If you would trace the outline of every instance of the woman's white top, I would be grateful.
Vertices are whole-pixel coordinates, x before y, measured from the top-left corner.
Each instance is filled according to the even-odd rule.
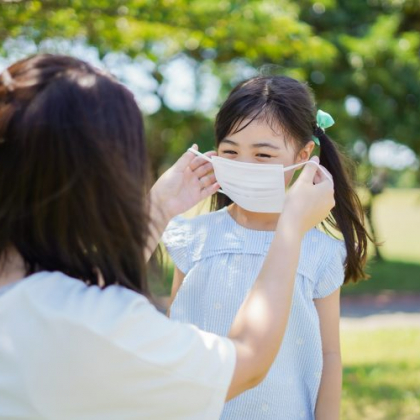
[[[325,297],[341,286],[344,279],[343,265],[346,253],[343,242],[332,238],[314,228],[306,234],[302,243],[290,316],[285,336],[279,353],[267,377],[259,386],[244,393],[226,404],[221,419],[226,420],[287,420],[313,420],[323,364],[319,319],[313,300]],[[204,330],[222,335],[227,335],[235,315],[253,284],[261,268],[275,232],[251,230],[238,225],[225,209],[188,220],[181,217],[172,220],[163,237],[166,246],[176,266],[186,275],[171,308],[171,318],[185,322],[190,322]]]
[[[156,310],[144,296],[119,286],[110,286],[103,290],[95,286],[88,286],[59,272],[41,272],[24,279],[13,286],[0,290],[0,419],[51,420],[204,420],[215,420],[219,418],[233,373],[235,362],[235,347],[229,339],[199,331],[196,327],[168,319]]]

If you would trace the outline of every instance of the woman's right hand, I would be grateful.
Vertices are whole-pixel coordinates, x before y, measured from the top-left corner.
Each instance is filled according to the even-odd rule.
[[[283,224],[287,219],[287,224],[299,229],[302,234],[315,226],[324,220],[328,215],[335,204],[334,195],[334,187],[331,174],[330,179],[320,170],[318,165],[306,165],[298,178],[291,188],[287,191],[284,209],[280,220]],[[316,156],[311,159],[319,165],[319,158]],[[322,169],[328,172],[323,166]]]
[[[179,158],[177,162],[164,173],[155,183],[150,193],[151,200],[160,211],[164,213],[168,222],[172,218],[188,210],[201,201],[215,193],[220,187],[215,178],[213,171],[212,164],[188,151]],[[216,155],[216,152],[205,152],[206,156]],[[193,145],[194,149],[198,150],[197,146]]]

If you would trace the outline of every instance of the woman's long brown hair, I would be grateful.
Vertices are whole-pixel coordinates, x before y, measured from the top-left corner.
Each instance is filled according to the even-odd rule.
[[[361,203],[352,184],[349,164],[333,141],[317,126],[315,118],[315,103],[308,87],[294,79],[283,76],[272,76],[268,77],[256,77],[243,82],[234,88],[218,112],[215,124],[216,146],[230,134],[240,131],[254,120],[262,120],[267,122],[275,131],[280,129],[293,144],[297,153],[316,135],[319,139],[320,145],[320,163],[328,169],[333,176],[335,188],[335,206],[326,220],[326,224],[341,232],[344,238],[347,254],[345,273],[345,282],[355,282],[359,279],[367,277],[364,271],[364,267],[366,263],[368,242],[371,238],[364,225],[364,215]],[[219,209],[231,203],[230,199],[224,194],[213,195],[211,209]]]
[[[25,260],[27,275],[42,270],[59,271],[90,284],[100,284],[98,273],[102,274],[104,285],[119,284],[147,295],[145,251],[147,241],[149,220],[146,199],[149,181],[142,116],[132,94],[112,77],[82,61],[71,57],[52,55],[39,55],[17,62],[0,75],[0,254],[3,258],[13,246]]]

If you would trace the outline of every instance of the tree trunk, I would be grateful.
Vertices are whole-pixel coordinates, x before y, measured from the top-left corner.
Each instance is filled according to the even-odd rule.
[[[384,259],[381,253],[379,248],[377,239],[374,225],[372,215],[372,211],[374,199],[375,195],[371,194],[370,195],[369,200],[367,204],[365,206],[365,211],[368,223],[369,223],[372,237],[374,241],[373,245],[374,247],[374,259],[377,261],[383,261]]]

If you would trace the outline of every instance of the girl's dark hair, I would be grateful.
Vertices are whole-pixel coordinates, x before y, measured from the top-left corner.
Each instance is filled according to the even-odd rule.
[[[347,252],[345,275],[345,283],[367,277],[364,271],[364,267],[366,263],[368,241],[371,239],[364,226],[364,215],[361,203],[353,187],[349,173],[349,165],[334,143],[316,123],[315,114],[315,103],[308,86],[286,76],[274,76],[266,77],[258,76],[243,82],[234,88],[218,112],[215,123],[216,145],[219,146],[220,142],[230,134],[238,132],[255,120],[264,120],[275,130],[279,130],[295,143],[295,150],[299,151],[316,135],[320,142],[320,163],[328,169],[333,176],[335,188],[335,206],[326,220],[328,225],[340,231],[343,235]],[[219,209],[231,203],[227,196],[220,194],[213,196],[211,210]]]
[[[145,251],[149,232],[148,206],[146,202],[149,180],[142,116],[132,94],[112,77],[82,61],[71,57],[52,55],[38,55],[16,62],[0,75],[0,254],[3,260],[13,246],[23,257],[28,275],[41,270],[59,271],[90,284],[108,285],[119,284],[147,295]]]

